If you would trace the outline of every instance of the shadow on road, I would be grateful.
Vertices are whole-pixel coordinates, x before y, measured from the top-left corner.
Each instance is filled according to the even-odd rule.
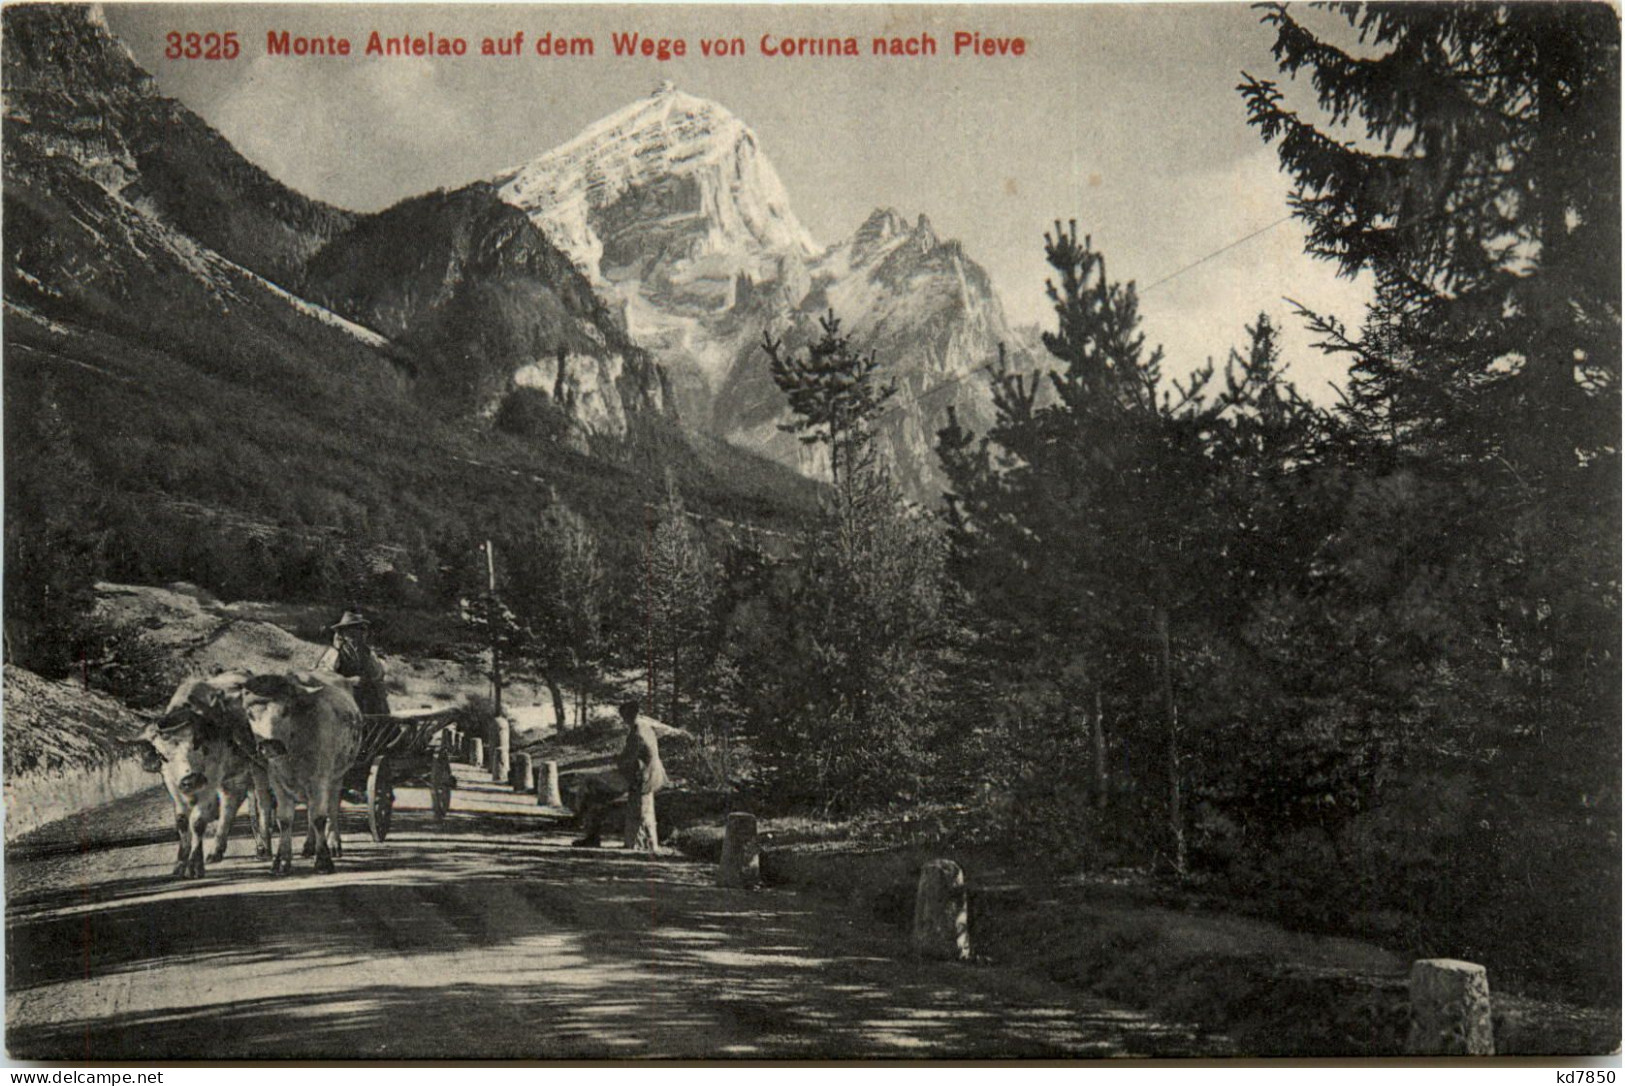
[[[455,814],[441,829],[424,816],[403,811],[394,836],[381,846],[354,835],[334,876],[315,876],[303,861],[291,878],[273,880],[253,858],[228,859],[200,883],[178,883],[146,867],[90,886],[19,895],[8,903],[8,1048],[15,1058],[82,1060],[329,1057],[456,1058],[1089,1056],[1214,1054],[1214,1042],[1043,982],[984,967],[912,962],[896,933],[793,893],[724,891],[712,886],[710,866],[570,850],[558,831],[515,833],[514,819]]]

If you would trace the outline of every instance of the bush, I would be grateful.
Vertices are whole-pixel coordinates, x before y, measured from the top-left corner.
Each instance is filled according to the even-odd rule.
[[[1330,838],[1322,830],[1310,829],[1286,832],[1274,838],[1239,850],[1227,874],[1231,890],[1248,898],[1288,926],[1317,931],[1335,930],[1346,921],[1351,900],[1349,881]]]
[[[1463,771],[1421,773],[1385,792],[1375,806],[1355,816],[1337,834],[1311,827],[1264,835],[1225,831],[1223,849],[1205,849],[1196,855],[1218,870],[1224,886],[1258,912],[1301,930],[1348,933],[1373,938],[1414,957],[1452,957],[1482,962],[1496,975],[1498,986],[1601,1004],[1618,1001],[1620,985],[1618,844],[1607,818],[1576,818],[1576,804],[1487,787],[1487,778]]]
[[[527,387],[519,387],[508,393],[501,402],[494,419],[495,425],[503,432],[517,437],[537,439],[550,443],[564,442],[571,436],[573,427],[570,415],[548,395],[540,390]]]
[[[77,641],[77,654],[82,663],[84,677],[91,687],[106,693],[134,708],[151,710],[165,707],[187,671],[162,649],[145,637],[140,624],[94,621],[84,627]]]

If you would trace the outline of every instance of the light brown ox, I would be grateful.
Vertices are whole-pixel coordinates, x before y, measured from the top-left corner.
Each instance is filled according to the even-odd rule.
[[[270,785],[275,794],[280,840],[271,866],[272,874],[292,873],[291,837],[295,804],[302,800],[307,806],[310,831],[315,839],[315,872],[334,872],[334,858],[342,849],[339,833],[339,807],[343,777],[353,764],[361,742],[362,715],[347,684],[337,677],[307,672],[253,676],[244,684],[243,707],[260,754],[266,758]]]
[[[214,843],[206,863],[219,863],[226,851],[230,828],[244,800],[252,793],[255,798],[255,827],[256,855],[269,856],[270,793],[265,769],[247,753],[251,739],[242,703],[243,686],[248,677],[241,673],[228,673],[208,678],[190,678],[179,686],[160,720],[149,723],[137,739],[124,741],[141,752],[143,768],[160,773],[174,804],[179,849],[173,875],[184,878],[201,878],[205,874],[204,839],[209,822],[218,822]]]

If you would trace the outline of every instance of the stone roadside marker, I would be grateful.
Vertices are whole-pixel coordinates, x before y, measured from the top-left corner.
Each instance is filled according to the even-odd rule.
[[[761,884],[759,848],[755,815],[736,811],[727,816],[718,873],[718,886],[735,888],[753,888]]]
[[[920,956],[938,959],[964,961],[971,957],[967,894],[963,872],[957,863],[949,860],[934,860],[923,865],[918,882],[912,936],[913,947]]]
[[[563,807],[563,802],[560,792],[558,763],[554,761],[546,761],[537,776],[537,786],[536,791],[539,806],[554,807]]]
[[[1490,992],[1486,970],[1482,965],[1451,959],[1424,959],[1413,962],[1409,979],[1410,1003],[1410,1029],[1406,1051],[1412,1055],[1494,1055]]]

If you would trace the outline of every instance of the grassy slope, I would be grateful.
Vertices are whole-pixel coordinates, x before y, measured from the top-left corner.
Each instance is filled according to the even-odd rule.
[[[4,667],[4,773],[8,778],[20,774],[109,765],[129,755],[117,746],[115,739],[136,735],[144,722],[112,698],[92,691],[77,688],[70,682],[51,682],[9,664]]]
[[[26,461],[33,451],[23,419],[48,394],[59,404],[77,452],[89,466],[99,494],[122,493],[138,505],[158,496],[223,509],[269,525],[353,535],[370,542],[400,545],[441,537],[520,536],[553,496],[581,512],[614,548],[637,548],[646,505],[663,499],[665,472],[671,469],[696,511],[786,529],[811,502],[812,484],[717,445],[694,449],[671,427],[653,422],[619,462],[554,448],[541,451],[516,439],[431,418],[391,390],[388,372],[365,372],[359,360],[347,380],[313,363],[321,344],[304,354],[295,339],[280,340],[251,326],[224,329],[175,321],[172,306],[165,327],[89,328],[58,308],[53,315],[62,333],[16,316],[6,321],[6,402],[20,425],[7,427],[7,457]],[[135,313],[155,311],[155,297],[132,307]]]

